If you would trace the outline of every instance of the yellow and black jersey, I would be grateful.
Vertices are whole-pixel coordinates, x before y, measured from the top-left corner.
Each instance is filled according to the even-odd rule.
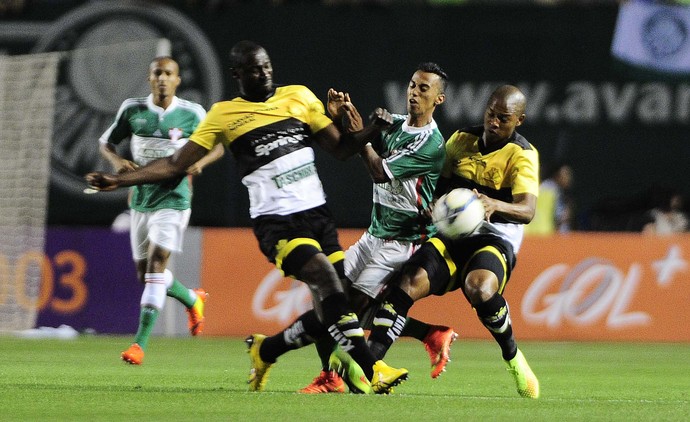
[[[326,115],[323,103],[305,86],[291,85],[276,88],[274,95],[264,102],[251,102],[239,97],[214,104],[208,114],[190,138],[194,142],[210,150],[216,143],[222,143],[230,149],[238,163],[242,176],[242,181],[249,191],[251,217],[270,214],[286,215],[325,204],[325,195],[314,164],[314,152],[311,146],[313,134],[333,123]]]
[[[512,203],[514,194],[528,193],[538,196],[539,188],[539,162],[538,151],[521,135],[516,132],[502,145],[488,149],[483,142],[483,126],[476,126],[456,131],[446,142],[446,161],[441,175],[450,180],[449,190],[457,187],[476,189],[481,193],[504,202]],[[513,245],[516,253],[519,248],[523,231],[523,225],[509,222],[499,216],[492,216],[491,225],[500,230]]]

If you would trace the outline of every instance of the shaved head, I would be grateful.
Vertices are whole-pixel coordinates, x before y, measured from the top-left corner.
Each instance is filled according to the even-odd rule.
[[[517,115],[521,115],[524,114],[526,107],[526,97],[518,88],[512,85],[503,85],[495,90],[489,98],[489,103],[494,101],[505,104],[506,108]]]

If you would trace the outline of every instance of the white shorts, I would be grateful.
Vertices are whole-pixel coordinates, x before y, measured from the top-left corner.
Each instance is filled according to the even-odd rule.
[[[373,298],[377,298],[393,272],[401,267],[419,246],[411,242],[388,240],[384,240],[373,236],[366,231],[356,243],[345,251],[344,269],[345,275],[352,282],[352,286]]]
[[[133,210],[131,212],[131,222],[130,237],[133,259],[137,261],[146,259],[149,246],[152,243],[172,252],[178,252],[182,250],[183,236],[188,225],[191,213],[191,209],[182,210],[164,209],[151,212],[140,212]]]

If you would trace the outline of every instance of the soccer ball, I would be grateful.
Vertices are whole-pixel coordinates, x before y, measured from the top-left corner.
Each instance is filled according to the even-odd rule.
[[[447,193],[437,200],[432,213],[432,217],[433,221],[440,233],[450,238],[456,238],[468,235],[474,231],[484,220],[485,212],[484,206],[472,190],[461,188],[457,188]]]

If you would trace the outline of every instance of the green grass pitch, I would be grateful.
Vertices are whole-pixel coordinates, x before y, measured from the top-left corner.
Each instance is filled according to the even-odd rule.
[[[151,339],[144,366],[130,366],[119,360],[119,354],[129,343],[130,337],[89,336],[71,340],[32,340],[0,336],[0,420],[139,421],[417,421],[670,421],[690,420],[690,344],[586,343],[522,342],[521,347],[541,382],[541,399],[533,400],[519,398],[499,356],[499,350],[492,340],[459,340],[453,345],[452,359],[446,372],[436,380],[430,379],[428,359],[421,343],[411,340],[400,340],[391,350],[386,360],[390,365],[409,368],[411,377],[389,396],[340,394],[322,395],[303,395],[294,393],[318,374],[319,366],[313,347],[287,353],[274,365],[264,393],[247,393],[248,358],[241,338],[155,338]]]

